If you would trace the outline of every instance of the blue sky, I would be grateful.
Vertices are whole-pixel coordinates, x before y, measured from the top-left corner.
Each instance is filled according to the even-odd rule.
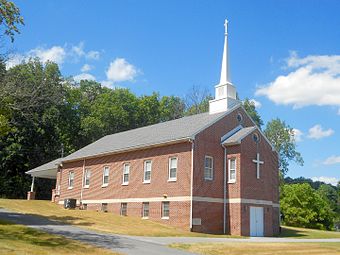
[[[64,76],[86,77],[94,79],[108,86],[121,86],[129,88],[138,95],[151,93],[156,91],[163,95],[184,96],[194,84],[209,89],[213,94],[213,87],[218,83],[223,46],[224,32],[223,22],[226,17],[229,21],[229,45],[232,80],[241,98],[250,97],[260,103],[258,110],[265,121],[278,117],[284,120],[299,133],[297,145],[305,160],[304,167],[292,165],[288,174],[293,177],[306,176],[334,182],[340,179],[340,31],[340,1],[304,1],[300,0],[264,1],[210,1],[206,0],[166,1],[127,0],[121,1],[20,1],[14,1],[20,8],[26,24],[11,46],[12,58],[8,65],[13,65],[30,56],[38,56],[45,60],[50,59],[59,63]]]

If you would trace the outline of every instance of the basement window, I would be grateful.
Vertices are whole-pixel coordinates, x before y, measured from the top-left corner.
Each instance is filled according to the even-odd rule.
[[[144,219],[148,219],[149,217],[149,202],[143,202],[142,213],[142,218]]]
[[[108,212],[108,204],[106,203],[102,203],[101,207],[101,211],[104,212]]]
[[[121,207],[120,214],[122,216],[127,216],[127,203],[121,203]]]
[[[167,201],[163,202],[162,203],[162,219],[169,219],[170,208],[169,207],[169,202]]]

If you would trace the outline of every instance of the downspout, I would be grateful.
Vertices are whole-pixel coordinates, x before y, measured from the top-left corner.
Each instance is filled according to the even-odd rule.
[[[192,144],[191,149],[191,179],[190,196],[190,229],[192,232],[193,222],[193,179],[194,165],[193,167],[194,161],[194,140],[190,140],[191,144]]]
[[[80,197],[80,205],[82,204],[83,190],[84,184],[84,180],[85,166],[85,159],[84,157],[83,164],[82,179],[82,183]]]
[[[223,181],[224,181],[223,185],[224,189],[223,204],[223,209],[224,213],[223,218],[223,233],[226,234],[226,188],[227,170],[227,155],[226,157],[227,150],[225,146],[223,145],[222,145],[224,149],[224,176]]]

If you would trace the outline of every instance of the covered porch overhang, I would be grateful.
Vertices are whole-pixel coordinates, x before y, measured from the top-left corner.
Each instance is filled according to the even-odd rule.
[[[57,179],[57,173],[58,169],[61,164],[63,158],[59,158],[37,167],[26,172],[24,172],[32,177],[32,180],[31,189],[28,193],[28,199],[34,199],[35,194],[34,193],[34,187],[35,177],[39,178],[52,179]]]

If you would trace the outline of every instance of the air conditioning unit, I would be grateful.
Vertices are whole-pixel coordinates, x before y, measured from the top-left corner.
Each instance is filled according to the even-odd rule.
[[[78,200],[71,198],[66,198],[68,199],[64,199],[64,208],[67,209],[75,209],[76,207],[76,201]]]

